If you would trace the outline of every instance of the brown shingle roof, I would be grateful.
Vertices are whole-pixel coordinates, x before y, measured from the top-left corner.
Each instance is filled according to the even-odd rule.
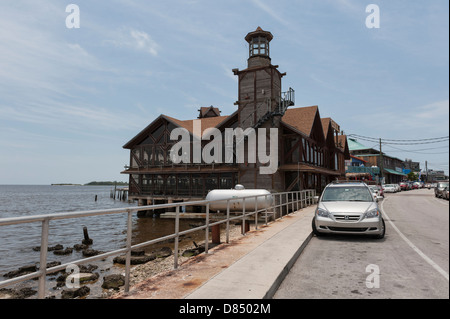
[[[200,121],[201,125],[201,134],[203,134],[206,129],[215,127],[221,123],[223,121],[229,117],[230,116],[217,116],[215,117],[211,117],[207,118],[197,119],[194,121]],[[194,134],[193,127],[193,121],[195,120],[179,120],[172,117],[166,116],[168,115],[162,115],[166,118],[171,121],[175,124],[186,129],[191,133]]]
[[[316,114],[318,110],[318,106],[312,106],[308,107],[304,107],[287,109],[285,114],[282,118],[282,122],[283,122],[295,128],[308,136],[312,133],[311,132]]]
[[[321,119],[324,135],[325,139],[327,138],[328,134],[329,127],[331,118],[323,118]]]

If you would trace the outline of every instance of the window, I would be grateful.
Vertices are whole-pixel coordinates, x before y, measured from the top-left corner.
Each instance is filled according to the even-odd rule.
[[[233,188],[233,177],[232,173],[222,173],[220,176],[220,184],[219,188],[222,189],[229,189]]]
[[[190,189],[190,180],[189,175],[179,175],[178,178],[178,195],[189,195]]]
[[[254,37],[250,45],[250,57],[252,56],[259,55],[268,56],[269,54],[269,45],[268,40],[264,37]]]
[[[193,174],[192,177],[192,183],[191,187],[192,195],[195,196],[202,196],[204,195],[203,186],[203,180],[202,176],[197,174]]]

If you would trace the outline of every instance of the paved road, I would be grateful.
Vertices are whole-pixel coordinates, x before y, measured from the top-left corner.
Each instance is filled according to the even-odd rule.
[[[274,298],[392,298],[449,298],[449,201],[434,198],[433,190],[422,189],[386,195],[380,206],[385,213],[387,233],[383,241],[357,236],[336,236],[314,237],[303,252],[275,294]]]

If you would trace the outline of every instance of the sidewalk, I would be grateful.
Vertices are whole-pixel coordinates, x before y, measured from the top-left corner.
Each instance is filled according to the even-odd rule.
[[[210,250],[208,254],[202,254],[192,258],[175,270],[157,275],[132,287],[127,295],[114,296],[116,298],[139,299],[254,299],[271,298],[311,237],[311,223],[314,213],[315,205],[303,209],[260,228],[249,232],[245,235],[229,243],[220,245]]]

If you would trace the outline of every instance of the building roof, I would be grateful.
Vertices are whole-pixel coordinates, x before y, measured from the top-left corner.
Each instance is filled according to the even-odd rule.
[[[209,107],[202,107],[198,110],[199,112],[199,114],[198,118],[214,117],[219,116],[220,116],[221,111],[216,107],[211,106]]]
[[[295,130],[309,137],[313,134],[313,127],[315,132],[315,138],[319,141],[325,141],[327,138],[329,126],[332,125],[332,118],[327,118],[321,119],[317,105],[313,106],[287,109],[282,119],[282,123]],[[234,113],[228,116],[216,116],[187,120],[180,120],[170,116],[162,114],[152,122],[145,128],[127,143],[122,147],[130,148],[141,141],[148,132],[155,128],[159,120],[164,119],[179,127],[185,128],[193,135],[197,136],[198,133],[202,135],[208,128],[220,128],[238,114],[236,110]],[[342,151],[346,152],[351,144],[347,141],[347,137],[339,134],[337,142],[338,146]],[[198,121],[201,125],[201,132],[195,132],[194,131],[194,121]],[[210,111],[213,107],[208,107],[204,110]],[[335,138],[333,133],[333,144]],[[199,111],[203,109],[202,107]]]
[[[194,129],[194,121],[198,121],[201,125],[201,136],[205,131],[206,129],[213,128],[217,126],[225,120],[229,118],[229,116],[222,116],[210,117],[192,120],[180,120],[164,115],[164,117],[171,121],[175,124],[188,130],[191,134],[195,134]]]
[[[287,109],[286,112],[282,118],[282,122],[291,126],[295,128],[299,131],[309,136],[310,136],[313,126],[316,115],[318,111],[318,106],[311,106],[309,107],[303,107]]]
[[[349,137],[347,140],[349,150],[351,151],[360,150],[365,150],[370,149],[370,148],[358,142],[355,138]]]
[[[328,134],[328,130],[331,123],[331,118],[321,118],[321,121],[322,125],[325,138],[326,138]]]

